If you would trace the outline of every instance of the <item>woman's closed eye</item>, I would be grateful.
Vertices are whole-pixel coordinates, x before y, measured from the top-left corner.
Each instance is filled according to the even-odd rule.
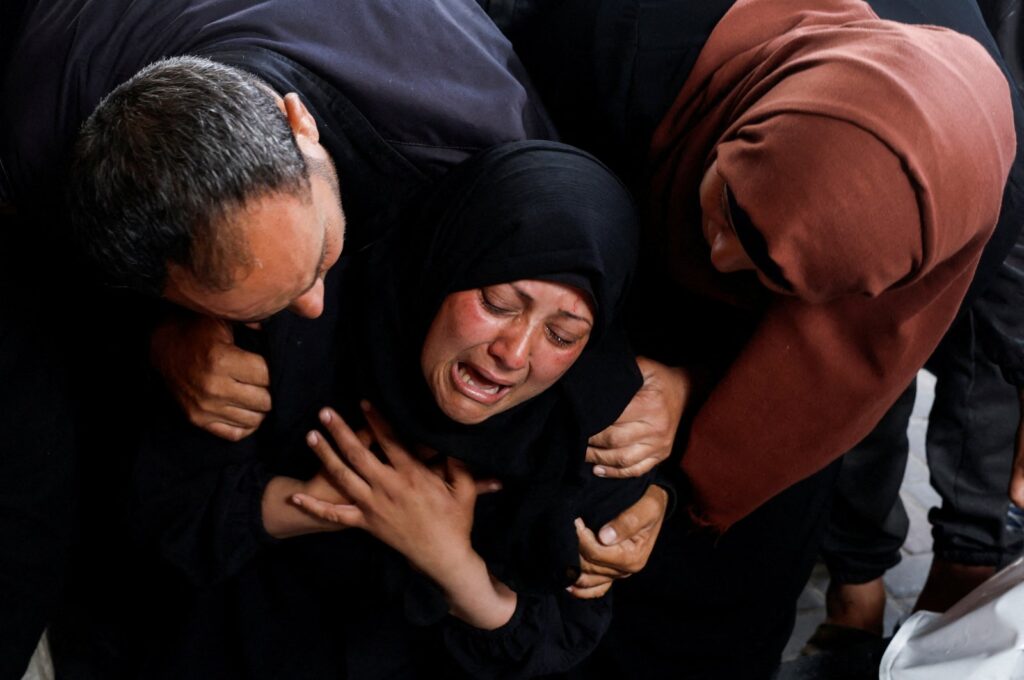
[[[558,347],[570,347],[578,343],[586,334],[573,333],[558,326],[546,325],[546,332],[549,339]]]
[[[521,311],[521,303],[518,298],[512,299],[498,291],[491,288],[483,288],[479,290],[481,304],[488,312],[500,316],[504,316],[513,315]]]

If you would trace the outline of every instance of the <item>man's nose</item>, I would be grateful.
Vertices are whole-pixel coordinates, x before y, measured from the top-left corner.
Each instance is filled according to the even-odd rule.
[[[318,317],[322,314],[324,305],[324,284],[322,278],[318,278],[312,287],[294,300],[287,308],[294,313],[305,318],[314,319]]]

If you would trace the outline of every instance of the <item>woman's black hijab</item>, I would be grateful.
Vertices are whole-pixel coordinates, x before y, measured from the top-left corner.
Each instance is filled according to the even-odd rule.
[[[467,462],[478,476],[498,476],[505,484],[505,507],[497,512],[491,560],[519,562],[518,553],[537,566],[518,586],[543,588],[571,581],[571,567],[578,565],[573,519],[578,513],[579,490],[598,481],[583,465],[587,438],[613,423],[643,382],[618,320],[636,258],[637,229],[632,201],[624,187],[601,163],[582,151],[553,142],[519,142],[494,147],[457,166],[397,221],[398,227],[374,247],[359,277],[365,307],[358,316],[366,346],[355,355],[364,370],[365,393],[407,442],[416,442]],[[420,353],[428,328],[445,297],[450,293],[524,279],[537,279],[571,284],[588,294],[596,317],[587,346],[565,376],[545,393],[474,426],[460,425],[448,419],[436,405],[420,369]],[[623,508],[609,508],[605,520]]]

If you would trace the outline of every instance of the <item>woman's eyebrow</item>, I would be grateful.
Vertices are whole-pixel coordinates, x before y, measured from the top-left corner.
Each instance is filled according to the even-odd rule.
[[[510,285],[520,299],[525,304],[534,302],[534,298],[513,283],[510,283]],[[585,323],[589,326],[592,326],[592,321],[584,317],[572,313],[566,310],[559,309],[558,315],[580,321]]]
[[[592,326],[592,321],[588,318],[577,315],[565,310],[559,310],[558,315],[583,322],[587,324],[588,326]]]

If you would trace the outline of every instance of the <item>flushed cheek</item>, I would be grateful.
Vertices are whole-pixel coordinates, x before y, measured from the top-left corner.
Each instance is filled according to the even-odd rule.
[[[530,382],[533,390],[538,393],[553,385],[571,367],[582,351],[581,347],[573,351],[544,353],[539,356],[534,355],[531,362]]]

